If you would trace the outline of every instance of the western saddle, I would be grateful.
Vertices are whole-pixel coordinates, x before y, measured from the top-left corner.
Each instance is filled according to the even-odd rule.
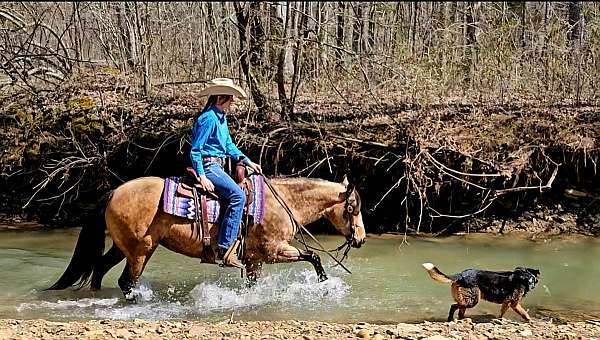
[[[193,224],[193,229],[197,231],[197,235],[202,235],[202,240],[204,249],[211,249],[211,239],[208,226],[207,203],[207,198],[218,200],[218,196],[212,192],[208,192],[200,188],[198,175],[192,167],[187,167],[188,178],[184,178],[177,188],[177,194],[185,196],[194,200],[194,205],[196,208],[196,219]],[[245,193],[246,199],[242,220],[242,225],[239,229],[237,242],[243,244],[243,236],[254,223],[253,217],[248,215],[248,209],[252,203],[253,193],[252,181],[246,177],[246,166],[239,161],[236,166],[235,172],[233,179]],[[238,257],[243,260],[243,255]]]

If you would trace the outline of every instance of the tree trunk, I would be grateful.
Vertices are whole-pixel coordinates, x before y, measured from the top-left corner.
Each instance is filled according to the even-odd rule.
[[[288,109],[290,104],[286,94],[285,81],[286,59],[286,55],[288,47],[288,31],[290,16],[290,10],[291,6],[290,3],[285,3],[282,2],[279,8],[283,8],[284,3],[287,9],[281,11],[281,15],[274,13],[276,17],[272,26],[273,29],[272,34],[281,38],[282,42],[278,44],[277,69],[275,79],[277,85],[278,97],[281,108],[280,114],[280,118],[283,119],[288,116]]]
[[[336,41],[337,46],[340,48],[344,48],[344,40],[345,18],[345,12],[346,6],[345,2],[338,2],[337,15]],[[336,52],[336,57],[338,66],[342,65],[342,53],[340,49],[336,49],[335,54]]]
[[[465,2],[465,14],[466,36],[466,40],[465,61],[464,65],[465,69],[465,83],[470,85],[471,81],[471,70],[473,66],[474,60],[476,39],[475,32],[475,22],[473,16],[473,2]]]
[[[411,42],[411,52],[413,56],[415,55],[416,47],[416,36],[417,24],[419,12],[419,2],[415,1],[414,0],[413,4],[411,28],[411,34],[410,38]]]
[[[569,34],[569,38],[574,46],[581,46],[584,30],[584,21],[581,12],[582,3],[575,1],[570,1],[568,9],[568,21],[571,28]]]
[[[521,47],[525,49],[526,43],[525,39],[526,21],[526,2],[522,2],[521,5],[521,13],[520,17],[521,31],[521,38],[520,36],[521,43]]]
[[[141,61],[144,65],[138,65],[138,68],[141,74],[143,81],[143,92],[145,96],[149,96],[151,89],[151,83],[149,71],[150,57],[149,39],[150,40],[148,29],[148,3],[144,3],[144,18],[141,18],[138,3],[134,2],[135,14],[135,20],[137,36],[139,39],[139,54],[141,57]]]
[[[249,54],[248,46],[246,46],[247,32],[250,15],[243,5],[238,2],[234,2],[234,6],[239,34],[240,64],[243,72],[247,80],[250,91],[258,110],[268,112],[270,109],[267,99],[260,89],[253,70],[250,65],[248,56]],[[250,37],[250,46],[254,43],[255,38]],[[252,2],[250,6],[252,7]]]
[[[352,4],[352,6],[354,13],[355,21],[354,19],[353,32],[352,47],[354,52],[361,52],[361,46],[362,24],[363,26],[362,19],[362,3],[358,3]]]
[[[473,3],[471,2],[466,2],[465,11],[466,34],[466,42],[468,46],[472,46],[476,43],[475,30],[475,24],[473,16]]]
[[[370,7],[369,12],[368,28],[366,34],[366,51],[372,52],[374,47],[375,25],[375,16],[376,4],[372,3],[368,6]]]

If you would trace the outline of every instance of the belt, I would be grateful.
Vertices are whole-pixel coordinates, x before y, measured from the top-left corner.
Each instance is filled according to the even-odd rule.
[[[214,157],[203,157],[203,163],[212,162],[214,162],[221,165],[224,165],[225,161],[225,159],[224,158]]]

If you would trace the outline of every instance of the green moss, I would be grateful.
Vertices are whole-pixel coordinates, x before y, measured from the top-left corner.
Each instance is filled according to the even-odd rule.
[[[118,68],[112,67],[105,67],[101,69],[101,72],[104,73],[116,76],[117,74],[118,76],[121,72]]]
[[[39,157],[40,151],[40,145],[36,143],[28,146],[27,147],[25,150],[25,152],[28,158],[31,159],[36,159]]]
[[[100,119],[97,114],[86,114],[86,115],[78,117],[72,119],[71,123],[71,127],[75,133],[87,134],[99,132],[100,134],[104,133],[104,125]]]
[[[86,96],[82,95],[82,96],[73,97],[68,100],[66,106],[67,110],[89,110],[95,107],[96,103],[94,99],[88,96]]]

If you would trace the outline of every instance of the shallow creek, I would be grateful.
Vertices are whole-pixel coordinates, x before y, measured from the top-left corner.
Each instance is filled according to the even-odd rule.
[[[437,283],[430,279],[421,266],[422,262],[431,262],[448,275],[470,268],[497,270],[511,270],[518,266],[538,268],[541,272],[540,285],[525,298],[524,305],[532,317],[545,320],[580,320],[600,317],[600,295],[597,281],[600,276],[600,240],[560,238],[534,242],[514,237],[473,234],[443,238],[409,238],[393,235],[370,235],[362,249],[353,249],[346,264],[354,272],[351,276],[336,266],[325,254],[321,256],[330,279],[319,284],[311,264],[305,263],[266,265],[262,277],[254,287],[246,288],[238,270],[202,264],[197,260],[159,248],[148,264],[138,289],[142,301],[136,304],[125,303],[116,281],[123,268],[124,262],[111,270],[104,279],[102,292],[92,292],[88,290],[42,291],[59,277],[68,264],[77,239],[78,228],[47,231],[0,231],[0,318],[65,320],[108,319],[145,319],[152,320],[175,319],[221,320],[233,317],[238,320],[270,320],[293,319],[338,322],[365,322],[375,323],[418,322],[424,320],[444,320],[452,301],[449,285]],[[500,306],[483,301],[476,308],[468,310],[466,315],[477,319],[489,319],[498,314]],[[318,235],[319,240],[330,250],[343,241],[340,236]],[[510,310],[506,317],[519,321],[519,316]]]

